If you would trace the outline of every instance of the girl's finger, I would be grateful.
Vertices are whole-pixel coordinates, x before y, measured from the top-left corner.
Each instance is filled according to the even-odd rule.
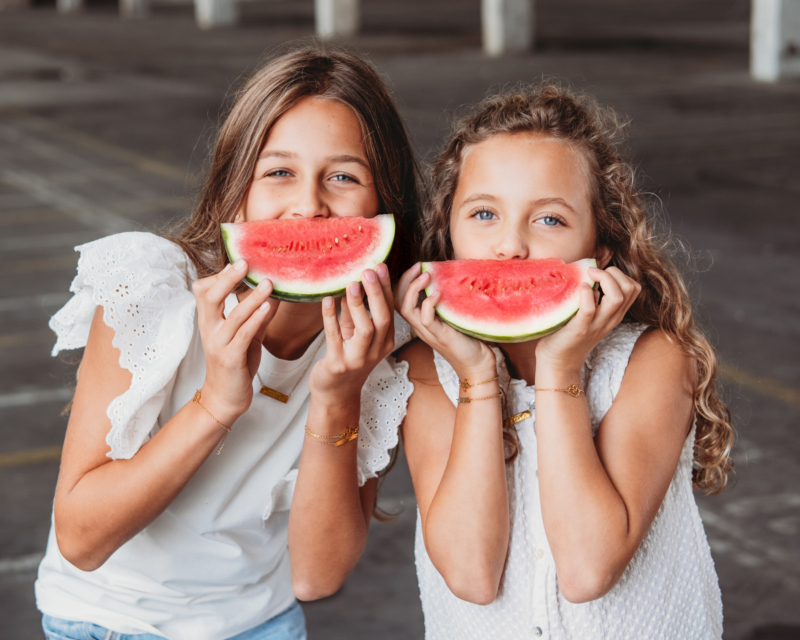
[[[239,330],[252,315],[263,303],[267,301],[272,292],[273,287],[270,280],[265,279],[242,301],[234,308],[222,324],[217,331],[217,335],[223,343],[228,343],[232,341]]]
[[[617,310],[624,301],[624,296],[614,276],[606,271],[598,270],[591,270],[590,276],[598,282],[602,290],[603,296],[599,305],[600,313],[604,316],[609,316]]]
[[[392,289],[390,273],[388,267],[382,263],[377,265],[374,271],[377,275],[384,293],[384,298],[389,308],[390,315],[393,315],[394,311],[394,297]]]
[[[385,297],[385,290],[379,281],[377,274],[371,270],[366,270],[363,275],[363,279],[362,283],[369,303],[369,311],[374,329],[374,333],[373,344],[382,345],[387,331],[392,319],[392,313]]]
[[[580,304],[578,312],[571,322],[579,328],[586,329],[590,326],[597,312],[597,307],[594,289],[587,283],[582,283],[579,290],[579,296]]]
[[[405,293],[400,306],[402,314],[410,313],[415,309],[419,308],[418,300],[421,292],[430,282],[430,274],[426,272],[422,274],[410,283],[406,288]]]
[[[399,280],[394,293],[394,307],[400,309],[405,299],[410,285],[414,280],[420,276],[421,270],[420,263],[417,263],[404,273]]]
[[[420,308],[420,320],[423,326],[429,331],[433,331],[433,326],[436,321],[435,306],[438,302],[440,298],[440,292],[435,292],[424,300]]]
[[[247,273],[248,264],[244,259],[240,259],[229,268],[227,267],[219,274],[215,282],[205,293],[205,298],[208,303],[213,305],[222,306],[226,297],[230,294],[237,284],[244,278]]]
[[[354,346],[354,353],[352,353],[354,360],[353,364],[357,367],[361,367],[367,353],[370,347],[374,333],[374,326],[365,307],[362,296],[362,290],[359,283],[354,282],[347,286],[347,302],[355,327],[355,331],[353,336],[347,344]]]
[[[346,296],[344,298],[340,298],[340,310],[338,323],[339,325],[343,340],[349,340],[353,335],[355,331],[355,326]]]
[[[236,353],[246,353],[256,335],[260,330],[262,325],[267,319],[270,313],[272,304],[268,301],[264,301],[246,320],[238,329],[230,342],[228,346]]]
[[[325,297],[322,302],[322,312],[326,343],[326,358],[329,357],[336,361],[342,361],[344,358],[344,353],[343,340],[340,328],[339,322],[336,315],[335,300],[331,297]]]

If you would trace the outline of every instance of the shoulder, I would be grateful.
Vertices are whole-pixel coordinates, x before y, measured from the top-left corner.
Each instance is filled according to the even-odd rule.
[[[88,284],[103,288],[113,287],[115,293],[118,286],[125,292],[159,289],[163,291],[174,290],[189,290],[192,282],[197,276],[196,269],[188,256],[178,245],[167,239],[151,233],[139,232],[127,232],[110,236],[76,247],[81,254],[78,265],[78,274],[73,284],[73,292],[83,284]]]
[[[673,338],[661,329],[653,328],[647,328],[636,341],[629,359],[625,378],[634,378],[643,373],[652,383],[669,380],[690,388],[694,387],[696,376],[696,361],[680,347]]]
[[[85,264],[89,262],[101,264],[110,268],[122,268],[133,265],[156,268],[174,268],[189,273],[194,271],[191,261],[182,248],[168,239],[149,232],[125,232],[105,237],[76,247],[81,254],[81,262]]]

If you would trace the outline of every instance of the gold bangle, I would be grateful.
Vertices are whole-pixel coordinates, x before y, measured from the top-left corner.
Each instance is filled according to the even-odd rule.
[[[502,393],[498,393],[493,395],[484,397],[477,398],[459,397],[457,400],[458,404],[462,404],[491,399],[502,397]]]
[[[528,409],[516,414],[509,417],[504,420],[503,424],[504,428],[509,428],[514,425],[522,421],[532,417],[532,413],[530,409]]]
[[[582,393],[586,393],[574,384],[564,389],[542,389],[536,388],[535,391],[548,391],[565,392],[572,396],[576,398]]]
[[[201,398],[201,391],[197,389],[193,399],[193,403],[200,407],[204,411],[220,426],[226,431],[221,440],[216,450],[216,454],[219,455],[225,443],[227,436],[231,431],[231,428],[225,425],[209,412],[199,401]]]
[[[477,383],[470,383],[468,379],[464,379],[459,382],[459,386],[464,392],[473,387],[489,383],[495,381],[499,379],[499,375],[493,378]]]
[[[359,427],[345,429],[343,433],[331,436],[325,436],[311,432],[306,423],[305,428],[305,433],[314,440],[319,443],[338,447],[357,438],[359,431]]]

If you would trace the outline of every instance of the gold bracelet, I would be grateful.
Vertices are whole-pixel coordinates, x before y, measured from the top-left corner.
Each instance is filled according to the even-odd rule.
[[[231,428],[225,425],[209,412],[199,401],[201,398],[201,391],[197,389],[192,402],[202,409],[220,426],[226,431],[222,438],[216,451],[216,454],[219,455],[223,447],[228,434],[231,432]]]
[[[357,438],[359,431],[359,427],[345,429],[343,433],[331,436],[325,436],[311,432],[306,423],[305,428],[305,433],[314,440],[319,443],[338,447]]]
[[[504,428],[509,428],[522,421],[532,417],[532,413],[530,409],[528,409],[521,412],[513,415],[505,419],[503,423]]]
[[[459,397],[457,400],[458,404],[462,404],[491,399],[502,397],[503,393],[497,393],[497,394],[489,396],[477,398]]]
[[[459,382],[459,386],[464,392],[473,387],[489,383],[495,381],[499,379],[499,375],[493,378],[477,383],[470,383],[468,379],[464,379]]]
[[[576,398],[582,393],[586,393],[574,384],[564,389],[542,389],[536,388],[535,391],[548,391],[565,392],[572,396]]]

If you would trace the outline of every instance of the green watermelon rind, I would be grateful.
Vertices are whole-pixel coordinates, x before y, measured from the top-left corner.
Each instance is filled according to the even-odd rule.
[[[519,343],[541,338],[563,328],[577,313],[579,307],[572,311],[560,321],[540,331],[531,333],[514,335],[486,334],[474,331],[464,327],[455,319],[442,312],[437,305],[436,313],[445,323],[462,333],[486,342],[503,343]],[[433,275],[428,263],[422,262],[421,269],[422,273],[429,272]],[[426,295],[431,296],[433,279],[430,285],[425,288]],[[596,267],[596,260],[592,259],[587,261],[588,266]],[[596,287],[597,283],[590,279],[585,280]]]
[[[301,293],[285,290],[274,289],[270,297],[283,301],[308,303],[321,301],[326,297],[343,297],[346,293],[346,287],[352,282],[361,282],[361,274],[364,269],[372,268],[385,261],[389,254],[393,245],[396,228],[395,220],[393,214],[379,214],[387,220],[387,229],[383,241],[369,262],[369,266],[360,266],[351,273],[355,275],[345,283],[343,287],[323,292],[305,292]],[[231,265],[241,258],[234,248],[235,242],[228,229],[235,228],[235,223],[223,223],[221,227],[224,245]],[[250,288],[254,288],[262,281],[249,270],[243,280]],[[380,258],[373,257],[382,254]]]

